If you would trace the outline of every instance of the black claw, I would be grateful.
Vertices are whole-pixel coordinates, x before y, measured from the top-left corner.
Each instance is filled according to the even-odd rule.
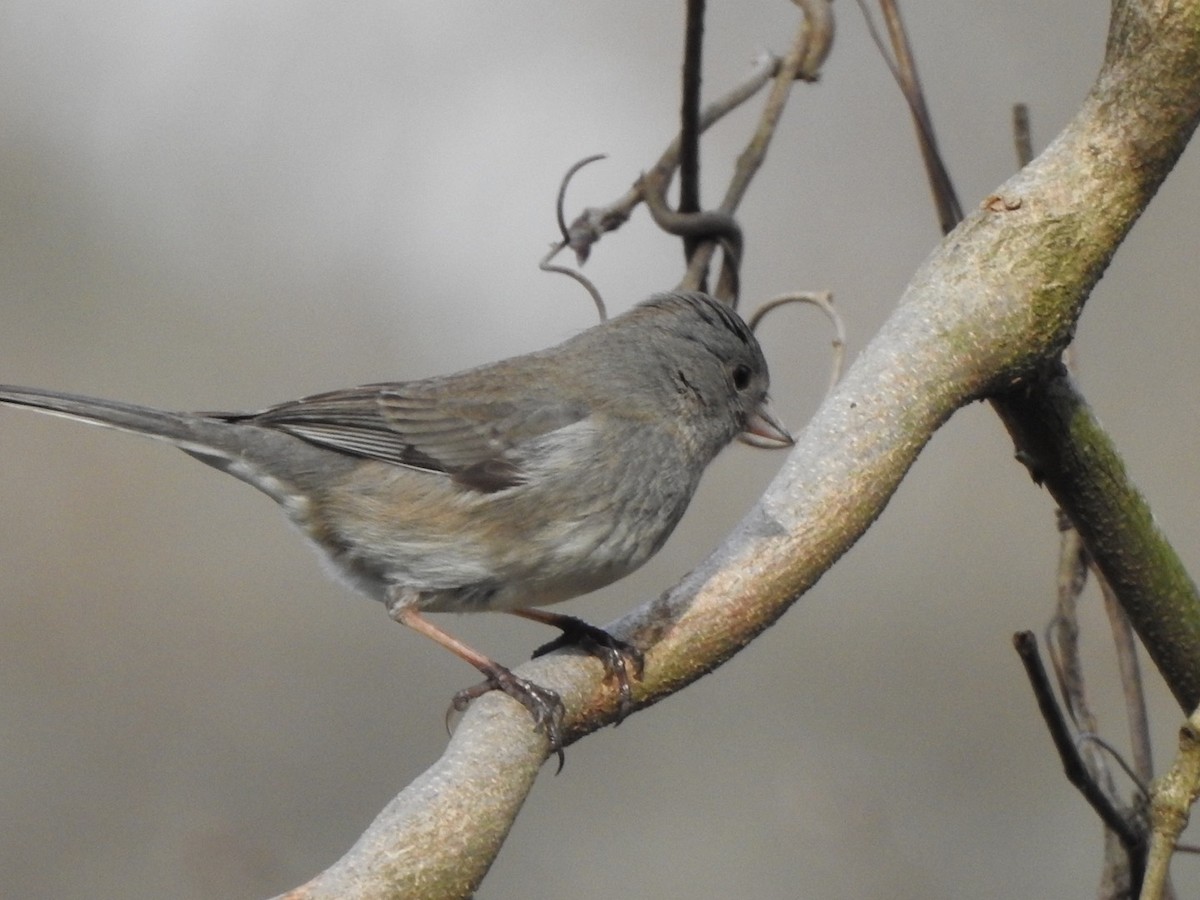
[[[557,638],[537,648],[532,655],[536,658],[563,647],[577,646],[600,660],[604,666],[607,678],[615,680],[618,691],[618,715],[614,724],[618,725],[634,709],[631,685],[631,668],[633,678],[641,679],[644,669],[644,657],[641,651],[629,643],[615,637],[603,629],[573,617],[563,616],[554,624],[563,630]]]
[[[532,715],[536,730],[546,735],[550,743],[550,748],[558,757],[557,775],[561,771],[565,762],[562,740],[561,727],[566,711],[561,699],[557,693],[513,674],[509,669],[498,666],[493,670],[485,672],[486,680],[456,693],[452,699],[451,709],[447,713],[447,722],[452,711],[464,712],[474,699],[493,690],[498,690],[522,704]]]

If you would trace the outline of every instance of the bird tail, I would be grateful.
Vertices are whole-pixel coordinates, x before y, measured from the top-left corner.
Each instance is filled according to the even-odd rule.
[[[281,503],[291,496],[296,478],[312,468],[312,456],[321,452],[291,435],[245,423],[228,422],[216,417],[190,413],[174,412],[128,403],[34,388],[0,385],[0,405],[33,409],[48,414],[145,436],[172,444],[197,459],[257,487]]]
[[[231,428],[225,423],[185,413],[176,413],[122,402],[39,389],[0,385],[0,404],[29,408],[52,415],[148,436],[174,444],[188,450],[220,451],[229,449],[222,446],[228,442],[226,434]]]

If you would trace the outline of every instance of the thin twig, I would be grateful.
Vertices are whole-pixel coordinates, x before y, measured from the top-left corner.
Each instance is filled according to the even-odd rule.
[[[1106,612],[1110,621],[1125,701],[1131,745],[1133,768],[1137,778],[1143,784],[1148,783],[1153,776],[1153,762],[1148,715],[1133,629],[1115,594],[1104,577],[1097,572],[1097,580],[1101,587]]]
[[[1069,728],[1055,699],[1051,685],[1041,661],[1034,635],[1025,630],[1014,635],[1014,646],[1025,668],[1028,679],[1068,779],[1082,794],[1107,827],[1117,835],[1129,856],[1131,869],[1135,871],[1141,867],[1144,846],[1142,836],[1111,802],[1108,796],[1097,787],[1078,752]],[[1139,873],[1134,883],[1141,882]]]
[[[1076,749],[1089,781],[1095,793],[1104,795],[1113,808],[1123,808],[1107,759],[1097,748],[1106,749],[1128,773],[1129,768],[1122,757],[1109,744],[1098,737],[1098,724],[1088,704],[1079,646],[1078,603],[1087,581],[1089,557],[1080,537],[1068,518],[1059,512],[1060,544],[1055,613],[1047,628],[1046,642],[1067,711],[1080,734],[1076,741]],[[1126,842],[1111,830],[1106,830],[1104,843],[1102,885],[1115,886],[1115,892],[1106,887],[1100,896],[1120,896],[1120,886],[1136,883]]]
[[[643,200],[640,178],[624,195],[606,206],[586,208],[569,226],[570,246],[581,264],[586,260],[592,246],[606,233],[620,227]],[[769,82],[779,70],[781,59],[765,52],[759,57],[747,78],[724,95],[705,107],[700,116],[699,129],[701,133],[751,98]],[[676,136],[650,170],[669,176],[679,164],[681,145],[680,136]]]
[[[1108,757],[1112,759],[1133,783],[1142,797],[1148,797],[1150,792],[1148,781],[1143,781],[1121,752],[1109,742],[1097,734],[1086,732],[1082,732],[1076,735],[1076,745],[1081,746],[1085,744],[1094,745],[1105,751]]]
[[[699,117],[702,77],[702,57],[705,9],[705,0],[687,0],[681,99],[680,130],[680,186],[678,212],[683,214],[696,213],[701,209],[699,178]],[[684,261],[690,259],[699,241],[698,237],[684,237]]]
[[[781,62],[754,134],[738,159],[733,176],[718,210],[732,217],[764,159],[795,80],[815,78],[815,73],[808,68],[816,60],[823,60],[827,54],[834,34],[832,13],[826,0],[797,1],[797,5],[804,11],[804,17],[788,53]],[[679,289],[696,289],[702,284],[716,246],[711,242],[697,249]],[[726,259],[714,295],[727,299],[731,297],[736,277],[732,271],[733,261]]]
[[[856,0],[867,23],[868,31],[882,54],[908,105],[917,133],[919,145],[938,216],[940,229],[944,235],[954,228],[962,218],[962,209],[936,141],[936,136],[920,82],[910,44],[895,0],[880,0],[880,7],[887,26],[894,56],[889,55],[864,0]]]
[[[1032,161],[1033,155],[1029,107],[1023,103],[1017,103],[1012,107],[1014,143],[1018,166],[1022,168]]]
[[[1051,649],[1056,675],[1068,714],[1077,728],[1086,732],[1096,732],[1098,728],[1087,703],[1079,653],[1079,629],[1077,615],[1078,600],[1086,584],[1088,556],[1078,533],[1066,519],[1060,521],[1061,531],[1055,612],[1047,629],[1047,644]]]

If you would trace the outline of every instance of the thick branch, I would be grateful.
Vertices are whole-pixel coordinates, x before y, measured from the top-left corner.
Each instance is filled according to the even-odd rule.
[[[1031,376],[1068,341],[1082,304],[1118,245],[1177,158],[1200,116],[1200,0],[1168,5],[1166,12],[1115,4],[1115,22],[1131,24],[1129,35],[1115,27],[1104,69],[1080,112],[1049,148],[947,237],[917,273],[894,314],[817,413],[761,502],[707,561],[669,592],[621,620],[612,630],[647,650],[645,678],[634,693],[637,704],[646,706],[715,668],[773,622],[852,545],[884,508],[903,476],[935,430],[960,406]],[[443,758],[391,804],[345,859],[290,897],[461,897],[482,879],[548,749],[544,738],[531,730],[526,712],[502,696],[485,696],[468,711]],[[568,710],[565,728],[572,739],[613,721],[613,690],[603,686],[600,663],[562,654],[536,660],[520,672],[561,694]]]
[[[995,407],[1025,453],[1031,469],[1068,514],[1156,664],[1184,710],[1195,709],[1200,699],[1200,598],[1179,557],[1156,526],[1148,504],[1129,481],[1118,454],[1065,373],[1043,381],[1038,390],[1013,398],[996,399]]]

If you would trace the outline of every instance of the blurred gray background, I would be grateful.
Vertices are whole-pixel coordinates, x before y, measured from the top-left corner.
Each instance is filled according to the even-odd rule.
[[[675,129],[683,4],[106,2],[0,2],[0,379],[182,408],[253,408],[323,389],[445,372],[554,343],[594,321],[590,303],[570,281],[535,271],[554,231],[552,203],[562,171],[585,154],[610,153],[574,182],[570,209],[610,202],[657,157]],[[0,411],[0,888],[2,897],[257,898],[292,887],[339,857],[389,798],[440,754],[446,703],[475,673],[332,581],[265,497],[156,443],[16,411]],[[1009,641],[1014,629],[1040,629],[1050,613],[1057,545],[1052,502],[1032,484],[988,407],[960,412],[928,448],[876,527],[775,627],[724,668],[656,708],[570,748],[564,774],[539,781],[480,897],[1083,898],[1093,896],[1100,860],[1100,827],[1061,773]],[[838,3],[839,37],[819,86],[799,85],[761,176],[744,204],[746,306],[786,289],[833,289],[849,328],[852,358],[883,320],[938,235],[905,108],[851,3]],[[1196,389],[1197,156],[1190,150],[1095,291],[1079,329],[1082,384],[1186,562],[1197,566]],[[1028,101],[1039,147],[1073,114],[1101,60],[1108,4],[910,3],[905,11],[944,152],[968,209],[1013,171],[1009,104]],[[768,482],[781,457],[736,446],[717,462],[673,541],[642,573],[565,608],[602,624],[668,586],[716,544]],[[798,16],[789,2],[711,2],[704,93],[711,98],[741,77],[760,49],[786,50]],[[681,251],[638,214],[597,248],[587,269],[616,312],[679,278]],[[765,334],[778,410],[797,430],[819,401],[827,369],[829,329],[811,310],[780,313]],[[1108,738],[1127,743],[1102,618],[1091,603],[1084,620],[1092,690]],[[530,623],[483,615],[442,623],[510,664],[550,636]],[[705,200],[715,202],[762,101],[755,101],[704,140]],[[1157,759],[1169,760],[1180,713],[1151,672]],[[1180,897],[1200,897],[1198,862],[1176,863]]]

